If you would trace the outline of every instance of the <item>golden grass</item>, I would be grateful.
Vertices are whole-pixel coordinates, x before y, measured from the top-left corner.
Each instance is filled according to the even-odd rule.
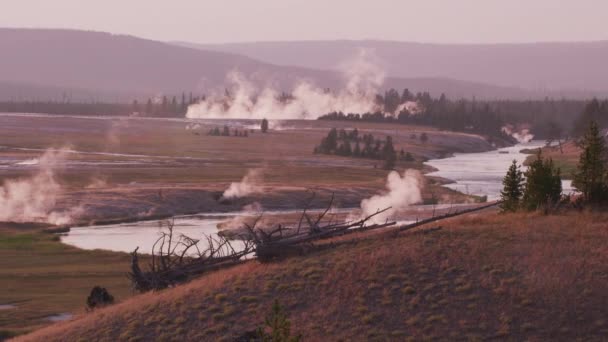
[[[443,230],[427,234],[413,231],[395,236],[387,232],[361,235],[354,241],[337,241],[305,256],[264,264],[252,261],[240,266],[206,275],[189,284],[159,293],[141,295],[109,308],[40,330],[18,340],[113,340],[120,339],[147,340],[163,338],[170,340],[227,340],[259,325],[277,297],[291,319],[293,329],[304,334],[305,340],[379,340],[472,339],[545,340],[566,339],[601,340],[607,332],[608,326],[604,317],[608,301],[604,289],[608,274],[608,231],[605,224],[608,213],[570,213],[553,216],[534,214],[501,215],[483,212],[445,222]]]

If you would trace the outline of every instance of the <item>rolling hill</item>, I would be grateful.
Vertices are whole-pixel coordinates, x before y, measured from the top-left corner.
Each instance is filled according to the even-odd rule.
[[[277,89],[289,91],[297,81],[310,80],[320,87],[336,88],[344,86],[345,80],[340,72],[296,66],[275,65],[231,52],[203,50],[129,36],[87,31],[48,29],[0,29],[0,44],[3,48],[0,60],[0,99],[22,99],[31,98],[42,99],[45,95],[54,100],[67,97],[73,101],[82,100],[112,100],[186,92],[207,93],[213,90],[223,89],[226,85],[226,75],[233,70],[238,70],[259,86],[271,85]],[[529,98],[544,95],[515,87],[497,86],[479,82],[463,81],[437,76],[428,77],[399,78],[388,77],[383,87],[408,88],[415,91],[428,91],[435,95],[445,93],[450,97],[507,98]],[[309,55],[311,61],[324,56]],[[289,64],[291,60],[284,60],[281,64]],[[337,56],[328,56],[328,60]],[[276,56],[281,59],[282,53]]]
[[[504,44],[461,44],[430,44],[388,41],[341,41],[262,42],[213,45],[181,44],[186,46],[240,54],[266,62],[281,65],[291,65],[319,69],[334,69],[341,61],[355,53],[360,48],[373,50],[384,63],[387,73],[393,77],[410,78],[444,78],[528,89],[538,94],[573,97],[590,96],[606,96],[608,92],[608,70],[605,66],[608,59],[608,41],[560,43]]]

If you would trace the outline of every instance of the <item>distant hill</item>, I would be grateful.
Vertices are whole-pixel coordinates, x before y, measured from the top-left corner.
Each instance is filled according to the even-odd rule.
[[[290,91],[296,82],[307,79],[319,86],[335,89],[344,86],[345,79],[339,72],[298,66],[276,65],[232,52],[214,51],[182,46],[123,35],[74,30],[20,29],[0,29],[0,99],[50,99],[59,100],[67,98],[73,101],[108,100],[112,101],[166,94],[173,95],[191,91],[200,94],[225,87],[226,75],[233,70],[239,70],[259,86],[271,85],[280,90]],[[545,96],[546,92],[535,92],[514,87],[498,86],[476,81],[461,81],[448,77],[434,77],[388,78],[383,87],[408,88],[413,91],[428,91],[437,96],[443,92],[450,97],[505,98],[528,98]],[[328,52],[323,49],[295,49],[303,54],[299,60],[310,59],[310,63],[323,68],[321,61],[325,58],[337,61],[343,56],[352,57],[348,52],[338,56],[332,51],[344,45],[340,42],[327,42]],[[271,57],[282,64],[291,64],[294,59],[283,59],[287,52],[280,52],[284,47],[277,45],[277,57]],[[221,46],[208,46],[216,50],[234,50],[231,45]]]
[[[367,40],[369,41],[320,41],[240,43],[216,45],[201,45],[180,43],[187,46],[241,54],[269,63],[323,69],[333,69],[344,59],[354,54],[360,48],[372,49],[384,61],[387,74],[393,77],[412,78],[447,78],[512,87],[524,88],[538,93],[559,94],[575,97],[602,94],[606,96],[608,92],[608,41],[590,42],[473,45],[449,45]]]

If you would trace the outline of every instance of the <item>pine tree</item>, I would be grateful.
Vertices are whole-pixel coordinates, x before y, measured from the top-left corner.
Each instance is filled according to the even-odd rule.
[[[522,172],[515,159],[513,161],[506,174],[503,180],[503,189],[501,192],[501,200],[502,198],[501,208],[504,212],[515,211],[519,208],[521,199],[523,195],[523,183],[524,181]]]
[[[558,202],[561,196],[562,187],[561,182],[560,170],[555,168],[551,159],[543,160],[540,149],[535,160],[534,160],[525,173],[526,182],[522,203],[523,208],[530,210],[536,210],[546,205],[550,205]]]
[[[585,200],[592,203],[598,203],[607,199],[608,191],[608,187],[606,183],[606,170],[605,166],[606,158],[606,146],[604,138],[600,134],[598,126],[594,121],[591,121],[587,130],[580,144],[583,150],[580,155],[577,170],[574,176],[573,185],[582,193]]]
[[[261,123],[261,129],[262,133],[266,133],[268,130],[268,120],[264,118]]]
[[[385,158],[384,167],[385,170],[391,170],[395,168],[396,162],[396,153],[393,151],[392,153],[388,153]]]

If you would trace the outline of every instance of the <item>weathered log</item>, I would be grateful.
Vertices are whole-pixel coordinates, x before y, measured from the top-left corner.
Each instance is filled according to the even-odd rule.
[[[478,207],[467,209],[429,218],[411,224],[400,226],[396,232],[400,232],[412,229],[429,223],[466,214],[482,210],[499,205],[503,201],[496,201],[496,202],[486,205]]]

